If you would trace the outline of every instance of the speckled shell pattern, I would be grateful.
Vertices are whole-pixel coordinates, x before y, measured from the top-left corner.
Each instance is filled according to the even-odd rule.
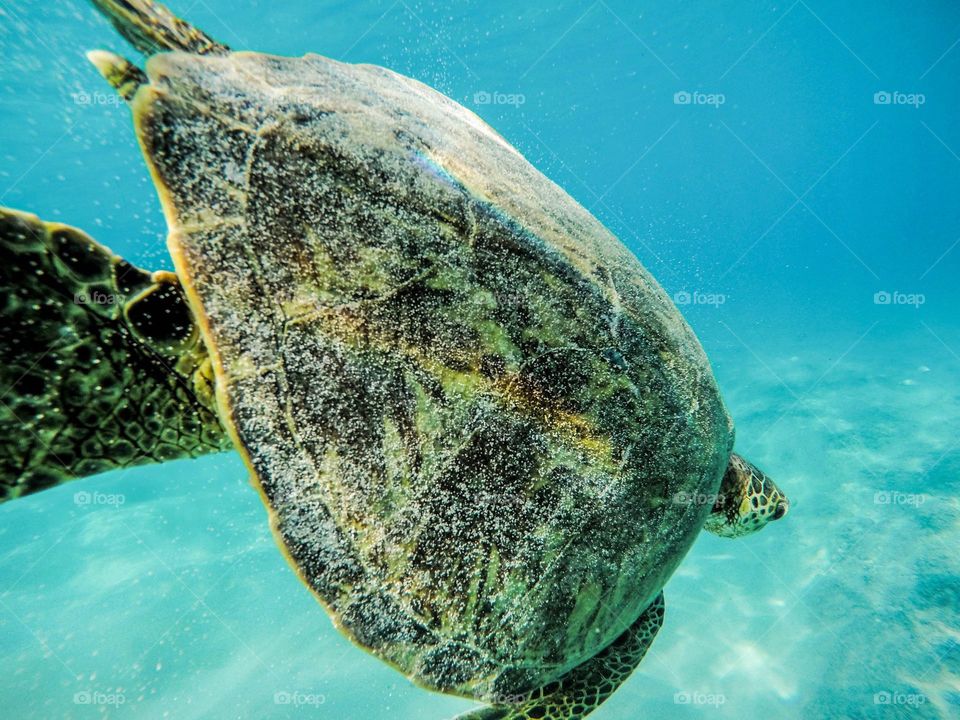
[[[348,636],[425,687],[485,699],[529,691],[559,677],[610,644],[653,601],[703,526],[709,506],[674,502],[675,496],[716,493],[732,447],[733,430],[705,356],[690,328],[640,262],[592,216],[470,111],[426,86],[379,67],[342,64],[315,55],[293,60],[246,52],[206,58],[173,52],[149,59],[149,78],[132,102],[137,133],[164,204],[175,265],[214,361],[219,407],[268,505],[277,538],[300,575]]]

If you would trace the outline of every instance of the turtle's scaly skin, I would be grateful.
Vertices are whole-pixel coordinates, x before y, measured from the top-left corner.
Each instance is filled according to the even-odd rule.
[[[175,52],[152,57],[132,104],[138,135],[164,204],[174,262],[214,362],[220,411],[272,511],[272,524],[295,567],[351,637],[426,687],[488,699],[534,691],[600,652],[633,623],[658,594],[701,528],[710,505],[671,502],[678,493],[716,493],[733,444],[733,430],[701,347],[668,298],[632,254],[588,213],[471,112],[419,83],[380,68],[340,64],[317,56],[289,59],[246,53],[203,57]]]
[[[80,231],[57,223],[43,223],[33,215],[0,208],[0,394],[0,501],[18,497],[64,481],[126,466],[194,456],[231,447],[212,409],[212,371],[176,277],[169,273],[148,273],[124,261]]]

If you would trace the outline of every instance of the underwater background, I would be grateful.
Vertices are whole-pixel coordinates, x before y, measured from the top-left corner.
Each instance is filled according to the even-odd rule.
[[[337,59],[383,65],[432,85],[476,112],[619,235],[673,297],[704,345],[737,428],[737,449],[774,477],[793,502],[789,517],[754,536],[732,541],[703,534],[666,588],[666,622],[637,673],[590,719],[960,718],[960,202],[960,6],[951,2],[720,2],[363,0],[268,2],[180,0],[171,9],[232,47],[295,56],[314,51]],[[12,718],[449,718],[474,703],[422,691],[342,637],[278,552],[239,456],[234,453],[101,475],[0,505],[0,716]],[[84,58],[85,50],[104,47],[138,59],[87,3],[0,0],[0,204],[75,225],[143,268],[169,268],[163,218],[133,135],[128,111]]]

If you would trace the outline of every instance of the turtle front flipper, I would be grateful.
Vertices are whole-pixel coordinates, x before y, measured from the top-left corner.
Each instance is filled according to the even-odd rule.
[[[0,502],[66,481],[112,469],[210,453],[232,447],[213,410],[212,373],[207,355],[176,277],[171,272],[148,273],[124,261],[80,231],[61,224],[43,222],[33,215],[0,208]]]
[[[229,48],[213,39],[201,31],[175,15],[163,5],[149,0],[91,0],[94,6],[109,19],[121,35],[135,48],[147,56],[158,52],[179,50],[196,54],[223,54],[229,52]]]
[[[652,643],[663,622],[664,612],[664,601],[662,591],[634,623],[608,647],[555,682],[537,690],[513,703],[484,708],[458,716],[455,720],[580,720],[591,713],[617,690],[636,669]]]

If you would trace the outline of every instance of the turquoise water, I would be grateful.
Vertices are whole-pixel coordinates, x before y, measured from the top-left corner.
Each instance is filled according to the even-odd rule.
[[[476,111],[618,234],[676,299],[708,352],[738,430],[738,449],[775,477],[794,503],[786,520],[734,542],[703,534],[666,588],[667,621],[639,670],[592,719],[960,718],[960,325],[957,278],[960,267],[960,9],[949,3],[714,2],[407,2],[233,3],[203,0],[173,7],[231,46],[287,55],[319,52],[341,60],[378,63],[427,82]],[[421,691],[340,636],[277,551],[241,461],[233,454],[97,476],[0,506],[0,716],[15,718],[448,718],[472,703]],[[0,0],[0,203],[78,226],[143,267],[168,267],[161,213],[131,131],[129,117],[82,55],[87,48],[125,48],[86,4]]]

